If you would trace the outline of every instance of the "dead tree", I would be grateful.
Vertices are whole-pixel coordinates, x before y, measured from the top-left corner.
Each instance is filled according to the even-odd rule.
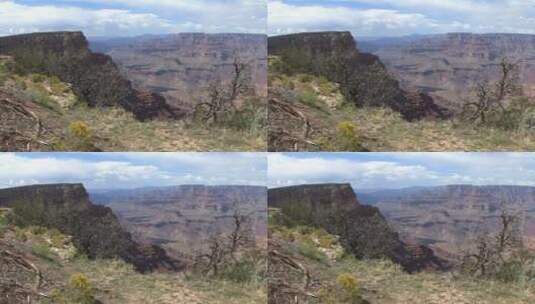
[[[517,252],[523,249],[522,237],[518,229],[520,218],[519,214],[512,214],[503,209],[499,218],[500,220],[500,230],[494,235],[489,235],[483,234],[477,237],[475,251],[466,254],[463,258],[462,268],[472,275],[477,276],[486,277],[495,275]]]
[[[236,109],[236,101],[240,96],[248,91],[250,87],[249,85],[250,81],[249,72],[249,64],[243,62],[239,55],[236,55],[233,64],[233,75],[229,84],[227,84],[221,80],[214,81],[208,88],[208,95],[207,100],[198,104],[195,109],[195,114],[203,123],[210,122],[218,123],[223,115],[228,112]]]
[[[510,62],[505,56],[499,64],[500,70],[500,77],[498,81],[492,84],[487,81],[479,82],[474,88],[476,97],[475,101],[470,102],[466,102],[463,108],[463,113],[466,119],[470,122],[475,122],[479,121],[483,124],[487,123],[488,116],[494,111],[500,111],[502,116],[506,114],[506,102],[510,97],[522,95],[522,89],[520,85],[518,85],[518,72],[519,66],[518,62]]]
[[[207,275],[211,274],[215,276],[219,275],[220,269],[231,263],[238,262],[239,259],[238,254],[242,248],[251,243],[250,233],[250,215],[244,215],[243,211],[239,208],[238,203],[234,203],[234,209],[232,217],[233,221],[233,226],[232,231],[228,234],[215,234],[208,239],[208,249],[196,255],[194,268],[200,269],[203,274]]]

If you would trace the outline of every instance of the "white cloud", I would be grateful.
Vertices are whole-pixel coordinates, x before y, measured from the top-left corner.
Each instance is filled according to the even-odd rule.
[[[282,0],[269,0],[268,34],[279,34],[306,31],[341,30],[351,30],[355,36],[400,36],[410,34],[423,34],[465,31],[466,32],[498,32],[535,33],[535,4],[533,0],[476,1],[470,0],[406,0],[402,1],[388,0],[363,0],[325,1],[320,4],[309,4],[305,2],[297,4],[289,4]],[[356,4],[367,4],[357,8]]]
[[[113,9],[103,9],[95,10],[76,7],[62,7],[50,5],[33,6],[18,4],[13,1],[4,1],[0,3],[0,35],[7,35],[38,31],[77,30],[84,30],[87,35],[105,35],[111,33],[123,33],[124,36],[141,33],[155,32],[167,32],[172,30],[178,26],[168,21],[161,18],[154,14],[146,13],[132,13],[127,10]]]
[[[399,181],[410,182],[418,182],[425,179],[432,179],[436,178],[435,173],[420,165],[406,165],[389,161],[366,161],[361,162],[345,158],[323,158],[322,156],[301,158],[294,157],[286,154],[270,154],[268,157],[268,182],[270,186],[279,186],[295,184],[331,182],[350,182],[361,187],[383,187],[385,182],[390,182],[393,184],[399,184]]]
[[[266,4],[260,5],[261,1],[242,0],[228,1],[150,1],[140,1],[112,0],[108,1],[88,0],[81,2],[98,4],[100,8],[90,8],[77,6],[80,2],[74,1],[51,1],[46,4],[39,4],[31,5],[19,3],[13,0],[0,1],[0,35],[8,35],[39,31],[82,30],[89,36],[131,36],[136,35],[181,32],[253,32],[264,33],[266,26]]]
[[[266,175],[265,164],[266,160],[264,156],[227,154],[195,153],[150,153],[146,154],[128,153],[110,153],[94,154],[96,159],[88,158],[82,154],[42,154],[29,156],[23,153],[1,153],[0,158],[0,187],[42,183],[83,183],[89,188],[131,188],[136,187],[187,184],[218,184],[265,185]]]
[[[332,154],[326,157],[327,154],[310,155],[274,154],[268,156],[268,183],[270,187],[311,183],[348,182],[353,184],[357,188],[396,188],[414,186],[423,186],[457,184],[494,184],[535,185],[535,155],[528,153],[397,153],[377,154],[371,153],[361,158],[371,157],[381,159],[377,160],[361,159],[360,154]]]

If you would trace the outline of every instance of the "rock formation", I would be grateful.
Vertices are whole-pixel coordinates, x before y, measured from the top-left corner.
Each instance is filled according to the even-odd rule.
[[[64,234],[72,236],[74,244],[80,252],[85,254],[90,258],[120,258],[127,262],[132,264],[141,272],[156,270],[169,270],[174,271],[179,270],[181,266],[179,262],[167,256],[164,250],[156,246],[147,246],[141,245],[132,240],[131,235],[122,228],[117,218],[110,208],[92,204],[84,187],[80,184],[56,184],[19,187],[0,190],[0,206],[13,209],[15,224],[22,226],[40,226],[57,229]]]
[[[474,86],[481,81],[496,81],[499,77],[500,70],[499,65],[501,59],[506,56],[509,61],[519,63],[519,81],[524,87],[524,93],[530,96],[535,96],[535,35],[515,34],[487,34],[451,33],[451,34],[417,37],[404,40],[393,38],[391,43],[385,43],[384,39],[376,43],[366,42],[367,47],[378,55],[388,68],[400,82],[404,89],[418,89],[432,96],[437,102],[454,110],[459,108],[463,101],[471,96]]]
[[[535,187],[511,186],[489,186],[451,185],[438,187],[418,187],[394,190],[380,190],[359,194],[361,201],[378,207],[392,224],[400,231],[402,239],[429,246],[438,253],[446,257],[454,257],[460,253],[459,248],[468,248],[477,236],[496,232],[499,226],[499,217],[504,209],[520,216],[522,225],[520,228],[524,235],[528,245],[535,245],[535,222],[533,218],[533,213],[535,201]]]
[[[319,76],[323,76],[336,83],[340,84],[341,90],[347,100],[355,103],[359,106],[385,106],[399,112],[408,120],[420,119],[426,117],[446,118],[450,114],[434,103],[433,99],[423,93],[408,92],[401,89],[398,82],[388,74],[382,62],[377,56],[359,51],[355,41],[350,32],[323,32],[319,33],[307,33],[270,37],[268,41],[268,54],[280,56],[287,66],[287,73],[311,73]]]
[[[91,106],[120,106],[129,111],[133,112],[138,119],[142,120],[160,117],[177,117],[178,111],[170,107],[160,95],[141,93],[133,89],[131,83],[121,75],[120,71],[110,57],[103,54],[91,52],[88,47],[88,43],[82,32],[53,32],[51,33],[39,33],[0,37],[0,54],[13,56],[20,70],[27,73],[39,73],[57,76],[61,81],[71,84],[74,92],[79,98]]]
[[[247,65],[248,86],[252,89],[251,94],[258,96],[267,96],[267,43],[265,35],[249,34],[215,34],[193,33],[180,33],[167,35],[150,35],[128,38],[95,39],[90,41],[90,49],[110,55],[127,77],[132,81],[135,88],[162,94],[171,105],[186,108],[192,108],[206,95],[208,86],[221,82],[223,86],[228,84],[232,78],[234,60],[237,58]]]
[[[447,268],[446,263],[434,255],[433,251],[426,247],[410,245],[402,242],[395,231],[388,224],[378,208],[360,204],[353,190],[349,184],[323,184],[319,185],[306,185],[272,189],[268,190],[268,204],[270,208],[278,208],[298,224],[309,225],[320,227],[332,234],[340,236],[341,243],[347,250],[358,258],[389,258],[403,266],[405,270],[412,272],[427,269],[443,270]]]
[[[241,215],[246,216],[247,222],[251,229],[251,238],[255,239],[258,246],[265,247],[267,224],[267,215],[266,188],[251,186],[218,186],[183,185],[179,186],[102,191],[89,194],[95,203],[105,205],[112,208],[119,217],[120,221],[132,232],[135,239],[147,243],[163,246],[170,254],[181,255],[190,255],[205,248],[210,237],[222,233],[228,233],[234,228],[233,217],[234,213],[237,209]]]

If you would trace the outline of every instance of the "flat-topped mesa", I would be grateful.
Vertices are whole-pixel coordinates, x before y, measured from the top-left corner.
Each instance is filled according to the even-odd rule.
[[[270,37],[269,36],[268,45],[268,53],[271,55],[280,55],[285,52],[288,48],[294,48],[306,52],[310,55],[322,55],[329,54],[333,55],[343,53],[341,52],[358,53],[356,43],[350,32],[344,31],[346,32],[327,32],[301,33]]]
[[[350,184],[336,184],[318,184],[294,186],[270,189],[268,193],[268,206],[276,208],[284,208],[288,205],[294,203],[301,202],[314,211],[318,211],[322,209],[335,210],[350,210],[360,205]]]
[[[109,55],[91,52],[88,47],[88,42],[82,32],[49,32],[0,37],[0,54],[13,56],[18,65],[26,72],[39,73],[56,76],[62,81],[71,84],[75,94],[90,106],[120,106],[135,114],[136,118],[142,120],[161,117],[176,117],[176,110],[172,109],[161,96],[155,94],[143,93],[134,90],[130,82],[122,76],[118,68]]]
[[[82,184],[53,184],[49,185],[41,185],[27,186],[5,189],[0,189],[0,207],[12,208],[14,223],[20,226],[38,226],[57,229],[64,234],[72,236],[73,243],[79,251],[85,254],[90,258],[120,258],[126,262],[133,264],[138,271],[144,272],[156,270],[163,270],[178,271],[181,267],[179,262],[168,257],[163,249],[156,246],[143,246],[133,241],[131,235],[122,228],[117,218],[110,208],[94,205],[90,202],[88,194]]]
[[[359,106],[389,107],[402,114],[405,119],[410,120],[421,119],[427,117],[444,118],[451,115],[434,103],[433,99],[426,95],[418,92],[406,92],[400,88],[398,81],[389,75],[379,57],[368,53],[363,53],[358,50],[356,42],[350,32],[316,32],[314,33],[302,33],[280,36],[268,37],[268,55],[280,56],[291,73],[309,73],[325,77],[331,81],[340,84],[341,91],[347,100]]]
[[[340,241],[346,250],[358,258],[388,258],[402,266],[406,271],[413,272],[427,269],[442,270],[447,268],[446,263],[435,256],[432,250],[423,246],[413,246],[403,243],[396,232],[391,228],[378,208],[360,204],[350,184],[320,184],[318,185],[305,185],[280,188],[268,190],[268,207],[280,209],[282,213],[296,223],[302,225],[308,225],[322,228],[332,234],[340,236]]]

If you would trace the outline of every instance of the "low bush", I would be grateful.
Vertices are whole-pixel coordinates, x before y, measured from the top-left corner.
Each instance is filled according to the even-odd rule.
[[[34,102],[44,107],[54,111],[56,112],[60,112],[59,106],[54,99],[52,99],[48,93],[38,89],[32,88],[33,89],[28,89],[26,92],[27,96]]]
[[[340,273],[336,279],[336,283],[331,286],[326,286],[321,288],[319,294],[322,303],[329,304],[347,303],[356,304],[364,304],[368,302],[362,298],[362,293],[358,281],[354,275],[350,273]]]
[[[51,299],[53,303],[62,304],[91,304],[98,303],[94,297],[94,291],[92,286],[87,277],[83,274],[79,273],[76,273],[71,276],[69,281],[66,287],[62,290],[56,289],[51,295]]]
[[[48,245],[44,244],[36,244],[32,246],[31,251],[33,254],[43,259],[50,261],[55,261],[55,257],[53,252],[51,250]]]
[[[303,241],[298,244],[297,249],[300,254],[308,258],[324,264],[327,264],[328,259],[326,255],[318,249],[316,245],[310,241]]]
[[[325,106],[317,94],[313,90],[307,89],[309,90],[305,90],[300,94],[299,98],[300,102],[308,106],[315,108],[319,110],[325,111]]]
[[[322,147],[329,151],[346,151],[359,152],[368,151],[362,145],[361,135],[356,125],[349,121],[342,121],[337,125],[336,132],[333,136],[328,138],[324,138],[320,143]]]
[[[258,103],[256,102],[248,102],[244,107],[240,109],[236,109],[229,111],[221,121],[218,125],[224,126],[240,131],[245,131],[251,134],[260,134],[265,132],[267,125],[267,108],[262,104]]]
[[[31,74],[31,80],[35,83],[42,83],[46,80],[46,76],[45,76],[41,74]]]
[[[298,78],[301,83],[309,83],[313,80],[313,76],[312,76],[308,74],[300,74]]]
[[[75,121],[70,123],[65,133],[65,137],[61,140],[55,143],[54,148],[57,150],[86,151],[99,151],[99,149],[95,146],[94,142],[93,133],[89,127],[85,122],[81,121]]]
[[[221,278],[227,280],[238,283],[246,283],[251,282],[256,274],[255,264],[252,261],[245,260],[239,261],[225,265],[220,275]]]

